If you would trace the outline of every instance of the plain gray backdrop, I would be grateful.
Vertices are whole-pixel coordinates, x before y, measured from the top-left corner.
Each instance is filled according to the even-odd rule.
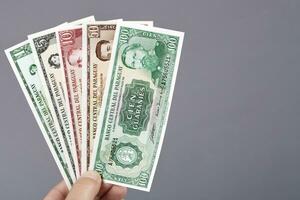
[[[294,0],[155,0],[92,1],[58,0],[44,1],[38,0],[0,0],[0,28],[1,63],[0,84],[0,123],[1,127],[0,144],[0,199],[41,199],[54,184],[61,180],[60,174],[6,58],[3,50],[24,40],[28,34],[43,30],[64,22],[95,14],[97,20],[121,18],[128,20],[153,20],[156,26],[184,31],[185,37],[169,121],[165,139],[152,188],[150,193],[130,189],[127,199],[140,200],[171,199],[228,200],[300,200],[300,91],[299,87],[300,65],[300,0]]]

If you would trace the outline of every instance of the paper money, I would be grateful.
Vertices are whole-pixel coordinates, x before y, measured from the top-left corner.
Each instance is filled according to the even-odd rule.
[[[94,151],[90,168],[98,171],[106,182],[142,190],[149,191],[151,186],[165,132],[175,81],[184,34],[180,32],[172,31],[164,29],[120,23],[115,32],[115,37],[113,45],[112,60],[109,66],[104,95],[98,123],[97,133],[94,146]]]
[[[61,58],[62,67],[64,70],[64,79],[66,84],[67,92],[67,103],[70,109],[70,114],[74,127],[74,138],[76,149],[78,159],[80,164],[83,163],[79,160],[81,160],[82,123],[82,106],[81,108],[82,88],[82,26],[74,26],[72,27],[64,28],[57,31],[57,35],[59,42],[58,46],[59,50],[59,54]]]
[[[60,126],[65,144],[67,149],[67,156],[68,156],[73,169],[75,175],[78,177],[80,176],[80,167],[76,151],[75,141],[73,127],[73,123],[70,116],[70,109],[66,103],[66,97],[67,93],[65,80],[64,69],[61,67],[60,62],[59,53],[57,45],[56,33],[55,32],[58,27],[56,27],[29,36],[33,51],[38,52],[34,54],[36,61],[42,69],[40,74],[45,80],[46,85],[45,89],[49,90],[51,100],[54,106],[56,115],[60,124]],[[60,27],[70,26],[88,22],[94,21],[94,15],[89,17],[83,18],[72,22],[68,24],[66,23],[59,26]]]
[[[49,148],[62,175],[69,189],[75,180],[75,177],[70,174],[68,166],[64,154],[65,148],[63,148],[64,144],[61,143],[62,139],[60,131],[57,119],[51,114],[55,112],[51,102],[48,101],[46,97],[47,95],[44,90],[39,76],[37,71],[40,70],[35,63],[32,50],[28,41],[25,41],[8,49],[5,51],[11,65],[18,81],[28,102],[36,120],[40,128]]]
[[[96,134],[99,113],[103,96],[109,63],[111,57],[112,45],[114,37],[117,22],[121,22],[123,20],[114,20],[110,21],[96,22],[85,24],[83,27],[83,49],[87,51],[83,53],[83,61],[85,68],[83,68],[83,109],[83,131],[82,135],[87,137],[85,141],[83,138],[82,148],[82,152],[86,153],[86,156],[81,156],[87,158],[87,169],[89,166],[90,158],[93,153],[93,149],[94,141]],[[139,24],[153,26],[153,21],[131,21],[126,23]]]
[[[28,36],[28,40],[5,51],[28,102],[63,177],[69,188],[87,169],[99,171],[105,182],[146,191],[150,190],[165,133],[175,82],[184,33],[158,28],[153,28],[153,21],[128,21],[116,20],[95,22],[95,17],[91,16],[68,23],[37,33]]]
[[[104,85],[106,78],[108,66],[111,54],[112,46],[113,39],[116,26],[116,22],[95,22],[97,23],[87,24],[83,26],[83,49],[87,49],[84,53],[83,62],[86,66],[83,70],[83,97],[88,97],[83,99],[84,112],[83,115],[83,127],[84,133],[82,134],[86,136],[83,141],[83,150],[86,155],[86,169],[88,168],[88,164],[90,161],[90,155],[92,152],[92,146],[94,137],[96,133],[98,117],[102,100],[103,95]]]
[[[45,90],[48,90],[49,96],[49,102],[52,102],[55,112],[55,116],[57,117],[63,138],[63,143],[65,143],[66,149],[66,158],[70,164],[70,169],[73,169],[73,173],[77,176],[79,176],[79,170],[77,158],[74,154],[75,149],[73,144],[72,135],[73,131],[68,109],[67,109],[65,101],[66,95],[63,89],[64,81],[65,78],[61,66],[59,58],[57,45],[57,41],[55,33],[56,28],[54,28],[34,34],[28,36],[31,46],[36,63],[39,70],[39,75],[43,80]]]

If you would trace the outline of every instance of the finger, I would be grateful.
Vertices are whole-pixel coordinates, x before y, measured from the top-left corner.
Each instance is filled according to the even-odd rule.
[[[110,190],[113,185],[108,183],[105,183],[102,181],[101,187],[99,192],[95,199],[95,200],[99,200],[102,199],[103,195],[104,197],[106,193]]]
[[[66,197],[68,193],[69,192],[67,187],[64,181],[61,181],[61,182],[52,188],[44,198],[43,200],[64,200]]]
[[[93,171],[89,171],[85,173],[84,173],[73,186],[69,194],[66,199],[67,200],[94,200],[97,195],[101,186],[101,181],[102,181],[100,176],[97,172]]]
[[[111,189],[105,194],[101,200],[119,200],[124,199],[127,193],[127,188],[119,186],[113,185]]]
[[[111,184],[102,182],[101,188],[100,189],[99,196],[102,197],[111,189],[113,185]]]

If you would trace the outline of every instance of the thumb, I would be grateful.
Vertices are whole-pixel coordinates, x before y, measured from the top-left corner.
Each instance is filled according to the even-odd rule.
[[[75,182],[75,183],[71,189],[70,192],[67,197],[66,200],[94,200],[98,193],[100,189],[101,185],[101,181],[102,181],[100,176],[97,172],[93,171],[89,171],[85,173]]]

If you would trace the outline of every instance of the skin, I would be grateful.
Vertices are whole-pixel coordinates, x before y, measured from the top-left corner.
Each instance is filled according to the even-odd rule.
[[[104,183],[103,182],[100,176],[97,172],[92,171],[88,171],[81,176],[73,186],[69,192],[64,180],[52,188],[44,198],[44,200],[100,200],[98,199],[105,200],[120,200],[125,198],[127,192],[127,188],[110,184]]]

